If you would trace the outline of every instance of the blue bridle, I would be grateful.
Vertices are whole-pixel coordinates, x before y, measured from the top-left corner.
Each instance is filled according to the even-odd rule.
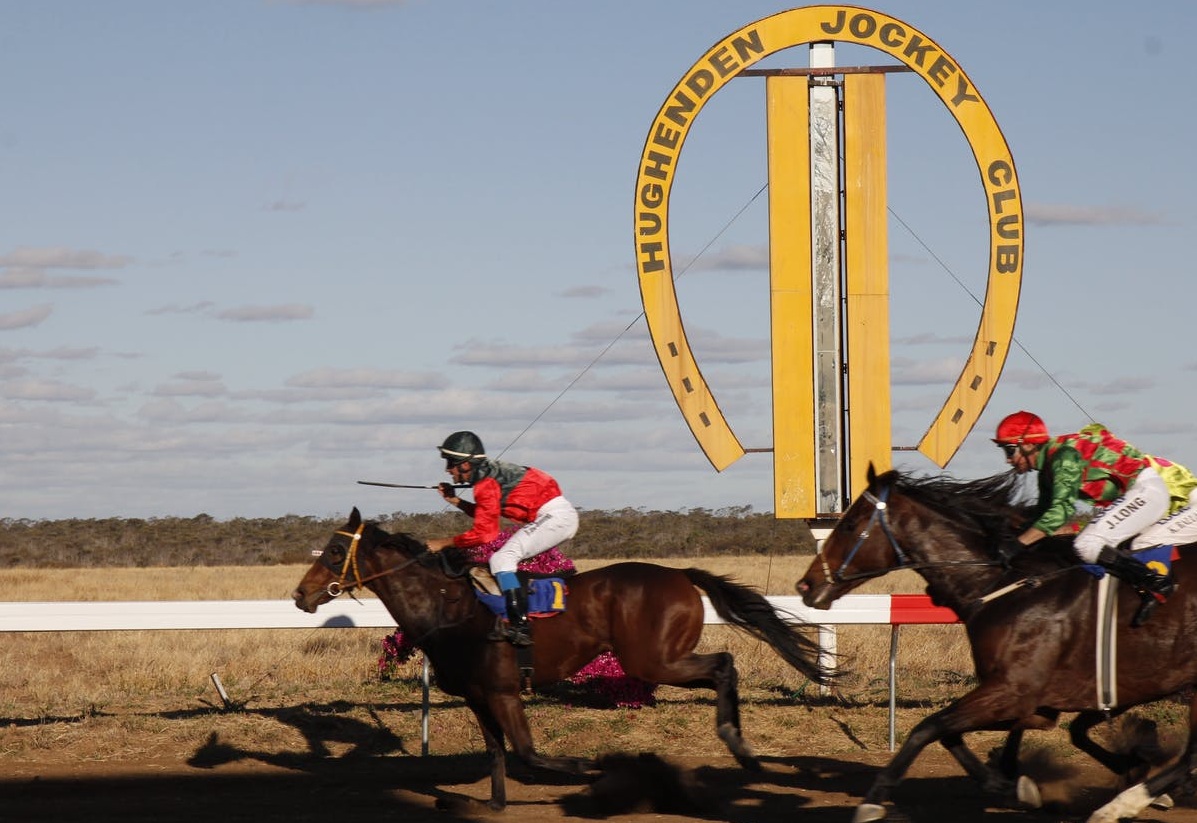
[[[868,539],[875,524],[879,524],[899,561],[898,567],[910,565],[910,560],[897,541],[890,528],[887,516],[888,505],[887,500],[891,487],[885,486],[876,496],[866,489],[860,496],[874,505],[874,509],[865,528],[858,536],[856,541],[836,570],[832,572],[820,548],[819,554],[825,578],[838,584],[852,579],[874,577],[887,573],[890,569],[877,572],[861,573],[847,578],[842,571],[848,567],[861,547]]]

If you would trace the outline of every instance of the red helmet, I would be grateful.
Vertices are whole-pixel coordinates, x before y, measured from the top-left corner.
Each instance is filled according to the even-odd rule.
[[[1037,415],[1027,411],[1018,411],[1007,416],[998,424],[995,437],[992,441],[1000,445],[1007,444],[1020,444],[1024,443],[1033,444],[1044,443],[1049,440],[1049,433],[1043,420]]]

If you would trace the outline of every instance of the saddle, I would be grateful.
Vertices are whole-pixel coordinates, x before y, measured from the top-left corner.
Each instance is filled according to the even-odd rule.
[[[541,619],[555,616],[565,611],[568,590],[562,577],[531,575],[527,573],[517,573],[528,595],[526,618]],[[506,600],[489,568],[485,565],[471,566],[467,574],[476,596],[496,617],[496,632],[501,632],[501,622],[507,620]],[[534,672],[532,647],[526,645],[516,647],[517,661],[521,691],[531,692]]]
[[[520,578],[528,594],[528,610],[527,617],[531,619],[552,617],[566,610],[568,588],[564,578],[559,576],[538,576],[519,573]],[[503,619],[507,618],[505,599],[500,590],[497,582],[487,566],[480,565],[470,567],[468,574],[473,590],[480,601],[496,616]]]

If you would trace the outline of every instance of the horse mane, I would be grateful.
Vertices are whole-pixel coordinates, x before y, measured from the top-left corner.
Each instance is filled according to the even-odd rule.
[[[955,522],[960,523],[986,536],[994,547],[1015,538],[1022,530],[1031,510],[1030,505],[1022,500],[1020,477],[1012,471],[976,480],[961,480],[948,475],[917,476],[893,470],[878,478],[878,484],[890,483],[898,491]]]
[[[1018,545],[1015,538],[1025,529],[1035,506],[1024,499],[1019,475],[1013,471],[975,480],[960,480],[949,475],[919,476],[891,471],[878,478],[878,485],[890,484],[898,491],[942,515],[955,523],[980,534],[985,538],[979,547],[991,557],[1000,557],[1006,563],[1025,574],[1032,575],[1077,565],[1071,536],[1051,536],[1012,553],[1009,547]]]
[[[449,546],[436,553],[428,552],[427,544],[422,540],[407,532],[389,533],[376,522],[372,521],[367,524],[377,535],[378,545],[394,549],[411,558],[420,558],[420,564],[427,566],[444,566],[445,568],[460,569],[478,564],[472,560],[460,549],[454,546]]]

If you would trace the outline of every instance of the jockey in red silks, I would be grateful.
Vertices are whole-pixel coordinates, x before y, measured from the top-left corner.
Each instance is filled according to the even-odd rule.
[[[531,645],[527,619],[527,593],[516,576],[517,563],[545,551],[575,536],[579,521],[576,509],[563,495],[555,479],[541,469],[488,459],[480,438],[471,431],[452,433],[439,448],[453,482],[440,484],[439,489],[445,500],[473,518],[473,528],[452,537],[432,539],[426,543],[431,551],[439,551],[450,544],[459,548],[469,548],[493,541],[499,534],[501,517],[524,524],[488,561],[505,599],[508,621],[503,630],[492,634],[492,639],[506,639],[519,646]],[[474,502],[456,496],[454,486],[463,484],[472,487]]]

